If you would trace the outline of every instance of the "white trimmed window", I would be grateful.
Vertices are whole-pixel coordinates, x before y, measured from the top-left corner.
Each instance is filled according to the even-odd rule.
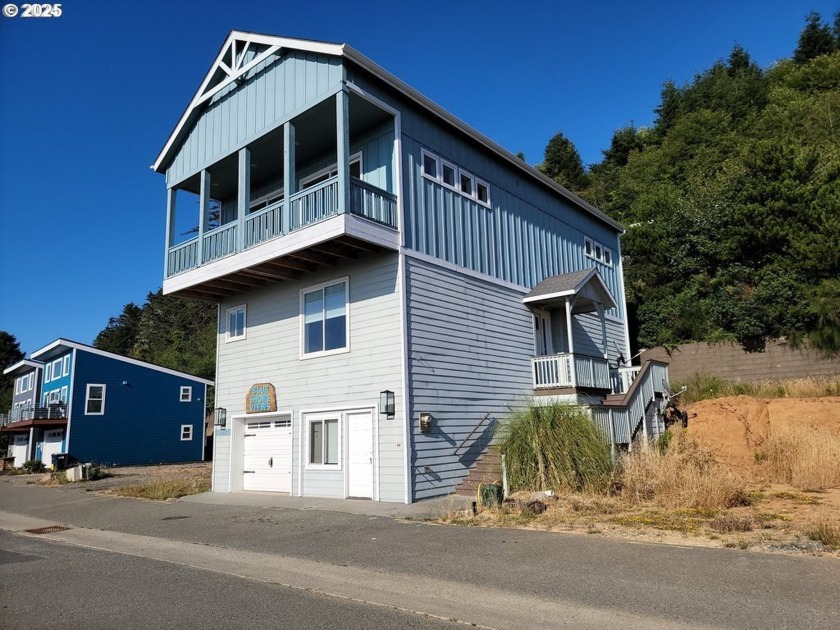
[[[49,383],[52,379],[52,365],[51,363],[47,363],[45,367],[45,372],[44,381]]]
[[[191,441],[193,438],[193,429],[192,425],[187,424],[185,425],[181,425],[180,436],[181,434],[181,441]]]
[[[69,375],[70,367],[70,355],[66,355],[63,359],[63,364],[62,375],[65,376]]]
[[[442,161],[442,183],[446,186],[454,190],[457,190],[456,181],[457,183],[457,167],[445,161]]]
[[[339,466],[339,423],[337,418],[324,418],[322,419],[314,419],[309,421],[309,464],[313,466]]]
[[[180,396],[179,398],[180,402],[191,402],[192,398],[192,386],[180,386]]]
[[[348,284],[348,278],[339,281],[322,284],[301,291],[301,310],[303,315],[302,328],[302,355],[309,357],[345,351],[349,350]]]
[[[611,250],[607,248],[600,243],[585,236],[584,241],[584,252],[586,256],[612,267],[612,255]]]
[[[302,190],[320,184],[328,179],[337,175],[337,163],[300,179],[299,184],[299,189]],[[357,179],[361,179],[362,171],[362,153],[360,152],[350,156],[349,165],[349,176]]]
[[[104,415],[106,388],[106,384],[88,384],[86,388],[86,392],[85,415]]]
[[[62,374],[62,359],[56,359],[52,365],[53,369],[52,370],[53,380],[60,378]]]
[[[422,163],[422,176],[440,183],[444,186],[459,193],[464,196],[477,202],[486,207],[491,208],[490,193],[489,185],[463,169],[424,149],[421,149]]]
[[[473,197],[474,193],[474,181],[473,177],[469,174],[465,172],[461,171],[460,176],[460,190],[464,195],[469,197]]]
[[[236,341],[246,338],[246,305],[242,305],[235,307],[226,310],[227,330],[227,341]]]
[[[437,156],[422,149],[422,171],[424,176],[433,180],[438,181],[439,179],[440,168],[439,159]]]
[[[67,404],[68,402],[68,386],[65,386],[60,389],[60,396],[59,394],[60,399],[59,402],[63,404]]]
[[[476,200],[483,205],[490,207],[489,187],[486,183],[480,180],[476,179]]]

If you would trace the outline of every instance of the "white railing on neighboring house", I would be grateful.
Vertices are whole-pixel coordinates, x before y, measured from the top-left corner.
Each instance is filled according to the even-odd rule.
[[[641,368],[640,366],[633,366],[629,367],[623,367],[616,369],[612,369],[610,373],[612,389],[612,393],[617,394],[627,392],[638,374]]]
[[[67,405],[63,403],[53,403],[45,406],[41,406],[13,409],[6,414],[0,414],[0,426],[15,422],[37,419],[57,419],[66,418],[67,409]]]
[[[537,389],[572,387],[581,387],[610,390],[611,386],[609,363],[607,359],[576,354],[561,353],[553,355],[534,357],[532,361],[533,387]]]

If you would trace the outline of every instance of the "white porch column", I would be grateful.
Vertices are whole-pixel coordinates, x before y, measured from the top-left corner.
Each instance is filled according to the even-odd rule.
[[[291,206],[290,199],[295,192],[295,182],[296,178],[295,169],[295,126],[291,121],[287,121],[284,125],[284,161],[283,165],[284,171],[284,199],[281,223],[281,233],[285,234],[289,232],[290,228]]]
[[[200,176],[200,189],[199,212],[198,238],[197,247],[197,266],[203,265],[203,241],[205,232],[207,228],[210,202],[210,193],[211,179],[210,172],[206,169],[202,169]]]
[[[237,219],[236,252],[244,251],[245,247],[245,218],[250,207],[251,171],[251,164],[250,151],[247,147],[243,147],[239,152],[238,174]]]
[[[349,97],[346,88],[336,94],[337,155],[338,213],[350,212],[349,166]]]
[[[574,355],[574,346],[572,320],[572,313],[575,300],[574,296],[566,299],[566,318],[568,341],[568,345],[570,357],[570,363],[571,379],[573,386],[577,386],[576,369]]]
[[[173,244],[175,227],[177,190],[173,188],[167,188],[167,203],[166,212],[164,266],[164,278],[168,277],[169,273],[169,268],[168,264],[169,256],[169,251]]]

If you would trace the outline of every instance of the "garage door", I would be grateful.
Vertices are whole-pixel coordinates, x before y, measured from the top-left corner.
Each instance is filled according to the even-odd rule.
[[[244,450],[243,467],[244,473],[243,490],[291,492],[291,465],[292,439],[291,416],[285,415],[256,422],[246,422],[244,437]]]
[[[50,467],[52,466],[52,455],[62,453],[63,433],[63,429],[56,429],[58,430],[45,431],[42,454],[42,460],[45,466]]]
[[[27,461],[28,443],[28,434],[18,434],[14,436],[12,444],[11,455],[15,458],[14,463],[14,467],[22,467],[25,461]]]

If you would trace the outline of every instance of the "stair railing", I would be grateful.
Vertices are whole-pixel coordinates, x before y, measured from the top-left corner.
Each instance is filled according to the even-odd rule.
[[[492,412],[488,412],[482,419],[473,429],[469,434],[461,443],[455,450],[454,453],[457,457],[459,455],[459,451],[463,448],[476,432],[480,428],[484,425],[490,417],[491,413]]]

